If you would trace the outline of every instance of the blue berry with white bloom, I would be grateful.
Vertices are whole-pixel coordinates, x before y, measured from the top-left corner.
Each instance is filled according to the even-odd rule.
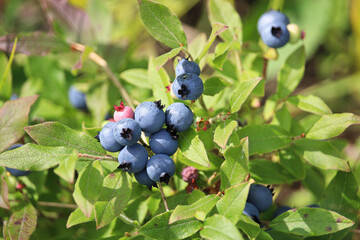
[[[156,182],[165,182],[167,185],[169,182],[171,177],[174,175],[175,171],[175,164],[173,160],[167,155],[163,154],[156,154],[150,158],[147,164],[146,169],[147,173],[150,178],[151,179]]]
[[[144,102],[138,105],[135,110],[135,120],[140,126],[143,131],[149,133],[154,133],[159,131],[163,126],[165,122],[165,114],[163,110],[164,106],[165,105],[161,105],[161,100],[153,102]]]
[[[178,102],[172,104],[166,109],[165,114],[166,123],[169,128],[175,131],[176,131],[180,132],[185,131],[190,128],[193,122],[193,117],[194,117],[193,113],[188,106],[182,103]]]
[[[140,172],[145,169],[146,165],[148,161],[148,154],[145,148],[145,147],[140,144],[136,143],[136,144],[129,146],[124,147],[120,152],[118,156],[118,162],[120,163],[119,168],[121,168],[125,171],[129,172],[130,173],[136,173]]]
[[[129,146],[134,144],[140,139],[141,135],[141,130],[140,126],[135,120],[128,118],[124,118],[117,122],[115,126],[113,128],[113,134],[116,141],[121,145],[125,146]]]

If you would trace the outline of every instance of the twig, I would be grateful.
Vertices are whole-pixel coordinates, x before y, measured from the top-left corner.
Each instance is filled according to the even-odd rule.
[[[202,107],[206,112],[208,115],[208,110],[203,99],[203,96],[200,96],[199,101],[199,102]]]
[[[181,50],[187,54],[191,61],[195,61],[194,60],[190,53],[186,48],[182,48]]]
[[[266,58],[264,58],[263,70],[262,75],[263,75],[263,79],[266,80],[266,76],[268,63],[268,59]]]
[[[52,202],[39,201],[36,203],[40,206],[53,207],[60,208],[64,208],[73,209],[77,208],[77,205],[75,204],[68,204],[64,203]]]
[[[99,55],[94,52],[91,52],[88,57],[98,65],[103,68],[103,69],[107,74],[115,86],[117,87],[128,106],[129,106],[134,109],[134,105],[129,95],[123,86],[120,81],[114,74],[109,67],[106,61]],[[81,44],[77,43],[72,43],[70,48],[81,53],[85,51],[85,46]]]
[[[164,192],[162,186],[161,182],[158,183],[159,189],[162,197],[162,201],[163,200],[166,211],[169,211],[168,205],[166,200]]]
[[[92,159],[97,160],[113,161],[117,162],[118,160],[116,158],[109,155],[103,156],[97,156],[83,153],[79,153],[78,156],[80,158]]]

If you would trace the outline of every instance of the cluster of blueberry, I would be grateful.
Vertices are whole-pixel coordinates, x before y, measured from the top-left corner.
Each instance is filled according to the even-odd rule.
[[[134,173],[137,181],[141,184],[146,185],[150,190],[152,186],[157,186],[155,182],[163,182],[168,183],[170,179],[175,173],[175,162],[169,157],[177,151],[178,145],[178,137],[177,132],[181,132],[190,128],[193,122],[193,114],[189,107],[182,103],[177,102],[172,104],[164,111],[160,100],[153,102],[143,102],[136,107],[135,112],[129,107],[122,103],[118,106],[115,106],[114,119],[115,122],[110,122],[105,125],[99,133],[97,137],[104,149],[111,152],[116,152],[120,151],[118,157],[119,167],[130,173]],[[149,147],[154,155],[149,158],[148,150],[142,144],[137,143],[141,137],[142,130],[149,139]],[[167,128],[163,128],[165,123]]]
[[[290,41],[291,43],[295,43],[299,40],[301,36],[301,32],[297,24],[290,23],[289,18],[284,14],[278,11],[274,10],[270,10],[262,14],[257,23],[257,29],[260,35],[263,42],[268,46],[272,48],[279,48],[283,46]]]
[[[193,101],[199,98],[203,92],[204,87],[201,78],[199,77],[200,73],[200,69],[197,63],[183,58],[179,62],[175,70],[176,78],[172,84],[172,90],[176,97],[181,100],[191,100]]]
[[[273,191],[274,191],[269,185],[266,187],[262,185],[258,184],[252,184],[250,187],[246,204],[243,213],[249,216],[256,222],[260,224],[259,218],[260,212],[263,212],[269,209],[272,205],[273,201],[272,196],[273,198]]]

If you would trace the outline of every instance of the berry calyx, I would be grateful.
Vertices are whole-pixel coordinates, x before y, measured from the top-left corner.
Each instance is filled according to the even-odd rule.
[[[133,138],[133,131],[129,128],[123,128],[121,133],[120,133],[123,138],[129,141],[131,141]]]
[[[114,106],[115,111],[117,111],[121,112],[125,110],[125,107],[123,102],[121,101],[120,105],[119,106],[115,105]]]

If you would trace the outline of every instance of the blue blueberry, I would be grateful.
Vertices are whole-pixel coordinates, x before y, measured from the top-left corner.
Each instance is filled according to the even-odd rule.
[[[146,169],[145,169],[142,171],[134,174],[135,178],[139,184],[146,185],[150,191],[152,188],[153,187],[157,187],[157,183],[150,179],[150,178],[147,173]]]
[[[27,175],[31,173],[31,171],[25,171],[12,168],[5,167],[8,172],[14,176],[23,176]],[[14,144],[10,146],[6,151],[12,150],[20,147],[24,145],[22,144]]]
[[[150,178],[151,179],[156,182],[165,182],[167,185],[169,182],[171,177],[174,175],[175,171],[175,164],[173,160],[168,156],[164,154],[156,154],[150,158],[147,164],[146,169],[147,173]]]
[[[86,110],[88,110],[86,102],[86,97],[85,93],[82,92],[76,89],[75,86],[71,86],[68,92],[68,95],[71,105],[80,110],[88,111]]]
[[[276,210],[273,216],[273,218],[275,218],[283,213],[287,212],[288,210],[292,209],[291,207],[287,206],[279,206]]]
[[[172,85],[172,90],[178,99],[183,100],[195,100],[200,97],[203,92],[204,87],[203,84],[202,80],[195,74],[190,73],[186,73],[176,77],[176,78]]]
[[[190,128],[193,122],[193,117],[194,117],[193,113],[188,106],[182,103],[177,102],[172,104],[166,109],[165,114],[165,120],[167,125],[173,130],[180,132],[185,131]]]
[[[262,14],[257,23],[257,29],[259,33],[263,31],[266,27],[275,23],[283,23],[285,26],[289,24],[290,22],[288,17],[284,14],[278,11],[274,10],[270,10]]]
[[[116,123],[114,122],[109,122],[103,127],[99,134],[99,140],[104,149],[110,152],[117,152],[121,150],[124,146],[118,143],[115,138],[113,134],[113,129],[116,125]]]
[[[130,173],[136,173],[140,172],[145,169],[146,165],[148,161],[148,154],[146,149],[140,144],[136,143],[136,144],[129,146],[124,147],[120,152],[118,156],[118,162],[120,163],[119,168],[121,168],[125,171],[129,172]]]
[[[167,130],[163,129],[151,135],[149,139],[149,144],[152,151],[156,154],[165,154],[169,156],[173,155],[177,150],[178,146],[178,136],[175,134]]]
[[[177,76],[178,76],[185,73],[192,73],[197,75],[198,77],[200,74],[200,70],[199,66],[196,62],[190,61],[186,59],[181,59],[176,67],[175,71],[176,75]]]
[[[274,48],[278,48],[283,46],[289,41],[290,37],[289,31],[288,30],[285,24],[281,22],[277,22],[270,25],[264,28],[260,33],[261,38],[264,43],[269,47]]]
[[[269,209],[271,206],[273,202],[272,195],[273,197],[273,189],[270,189],[268,185],[268,187],[258,184],[251,184],[248,196],[247,201],[248,202],[252,203],[259,211],[259,212],[263,212]]]
[[[140,139],[141,135],[141,130],[140,126],[135,120],[128,118],[124,118],[117,122],[115,126],[111,129],[113,129],[113,134],[116,141],[121,145],[125,146],[129,146],[134,144]]]
[[[252,218],[255,222],[260,223],[259,218],[259,212],[257,208],[252,204],[248,202],[246,202],[245,207],[243,211],[243,213]]]
[[[163,110],[164,106],[162,105],[161,104],[161,100],[153,102],[144,102],[138,105],[135,110],[135,121],[137,121],[143,131],[149,133],[153,133],[157,132],[162,129],[163,126],[165,122],[165,114]]]

